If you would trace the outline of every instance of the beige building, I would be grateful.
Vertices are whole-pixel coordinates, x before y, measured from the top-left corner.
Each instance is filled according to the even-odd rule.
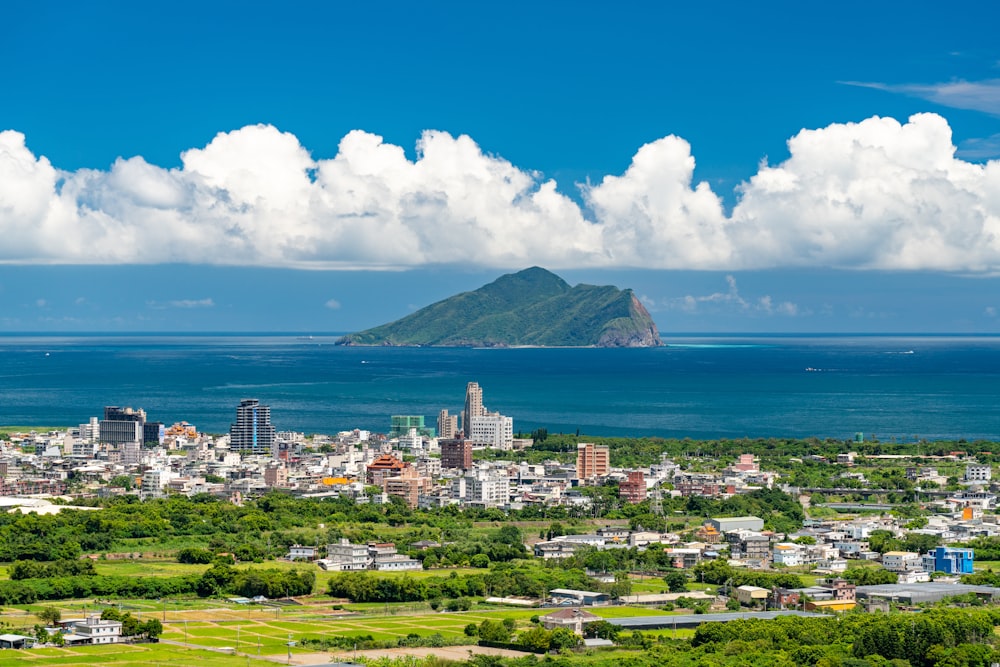
[[[741,605],[751,606],[756,603],[765,603],[769,595],[768,589],[760,587],[748,585],[736,587],[737,599]]]
[[[602,620],[601,617],[578,608],[565,608],[543,616],[539,619],[545,629],[550,630],[558,628],[568,628],[576,634],[582,636],[585,624]]]

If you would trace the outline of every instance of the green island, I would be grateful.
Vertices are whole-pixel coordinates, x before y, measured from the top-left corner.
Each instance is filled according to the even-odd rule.
[[[542,268],[535,267],[502,276],[495,281],[474,291],[458,294],[423,308],[397,321],[343,337],[338,344],[361,345],[492,347],[536,346],[545,347],[654,347],[662,344],[655,324],[646,309],[630,289],[620,290],[613,286],[569,285],[561,278]]]
[[[673,459],[690,476],[726,469],[738,453],[762,471],[773,471],[781,484],[716,497],[667,491],[634,503],[622,499],[620,479],[578,488],[586,502],[505,510],[469,507],[411,508],[395,496],[384,504],[357,504],[349,497],[307,498],[275,490],[237,504],[209,494],[175,494],[143,501],[126,491],[129,478],[108,480],[108,494],[70,493],[52,501],[58,512],[8,511],[0,516],[0,634],[32,638],[35,648],[0,650],[0,665],[239,665],[357,663],[386,666],[467,664],[485,667],[620,665],[814,665],[820,667],[989,665],[1000,660],[1000,610],[993,595],[969,592],[928,601],[888,599],[877,605],[852,604],[848,610],[827,609],[811,616],[753,617],[756,610],[775,607],[764,600],[741,601],[739,588],[816,590],[831,576],[815,564],[746,566],[733,557],[738,542],[714,544],[715,555],[688,565],[661,542],[603,548],[583,544],[561,559],[535,556],[538,545],[598,532],[673,535],[686,545],[706,538],[707,522],[718,517],[758,517],[774,542],[816,547],[815,526],[899,525],[902,529],[874,528],[864,541],[871,554],[930,553],[942,546],[961,546],[975,552],[975,571],[956,577],[964,586],[1000,586],[1000,537],[990,533],[998,520],[994,507],[975,512],[980,530],[957,538],[929,530],[949,514],[940,500],[969,489],[964,477],[970,465],[994,467],[1000,460],[1000,442],[900,442],[770,439],[701,441],[648,438],[592,438],[539,431],[532,433],[534,444],[516,455],[525,464],[575,461],[581,441],[608,447],[612,467],[652,466]],[[287,560],[292,547],[316,544],[319,553],[341,543],[397,546],[399,554],[420,562],[421,569],[401,572],[324,570],[315,563]],[[607,604],[581,607],[590,616],[578,634],[564,627],[545,628],[545,616],[577,605],[518,608],[520,602],[548,600],[559,590],[596,592]],[[120,623],[128,643],[72,646],[59,623],[89,615]],[[891,584],[898,577],[874,560],[858,558],[831,577],[855,587]],[[636,619],[668,619],[646,629],[621,624]],[[501,460],[511,453],[487,450],[476,456]],[[737,620],[711,622],[714,615],[742,613]],[[794,609],[806,608],[809,595],[803,595]],[[989,482],[975,492],[990,494]]]

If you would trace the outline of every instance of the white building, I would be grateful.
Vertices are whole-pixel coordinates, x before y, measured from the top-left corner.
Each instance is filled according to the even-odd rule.
[[[342,571],[361,570],[369,569],[370,561],[368,546],[351,544],[347,538],[342,538],[340,544],[330,544],[327,548],[327,561],[337,564],[336,568],[329,567],[326,569],[337,569]]]
[[[311,561],[315,559],[317,554],[316,547],[300,545],[296,544],[291,546],[288,556],[288,559],[293,561],[298,560],[304,560]]]
[[[72,626],[73,634],[86,638],[88,644],[100,644],[119,643],[121,639],[122,621],[102,620],[99,615],[93,614],[88,616],[85,620],[76,622]]]
[[[470,421],[470,432],[466,437],[476,445],[480,445],[496,449],[511,450],[513,446],[513,419],[494,412],[483,416],[473,417]]]
[[[991,480],[992,470],[990,465],[969,464],[966,468],[964,479],[967,482],[987,482]]]
[[[774,546],[772,554],[772,563],[775,565],[781,564],[790,567],[801,565],[803,561],[801,549],[797,545],[790,543],[779,543]]]
[[[901,572],[919,570],[923,567],[920,555],[914,552],[894,551],[883,553],[882,560],[883,567],[887,570],[895,572]]]
[[[464,477],[464,500],[466,504],[484,507],[503,507],[509,503],[510,493],[510,481],[505,471],[498,469],[479,469],[472,474]]]
[[[165,497],[164,487],[178,475],[170,471],[155,469],[150,469],[143,473],[140,489],[140,498],[143,500],[159,498]]]

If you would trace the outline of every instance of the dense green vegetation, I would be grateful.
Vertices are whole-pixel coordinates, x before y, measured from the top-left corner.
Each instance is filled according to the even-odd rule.
[[[39,601],[90,598],[124,598],[153,599],[179,595],[219,596],[234,595],[249,597],[261,595],[271,598],[309,594],[314,591],[316,574],[314,570],[288,570],[273,568],[236,568],[224,563],[218,563],[200,575],[154,577],[108,576],[97,574],[0,581],[0,605],[29,604]]]
[[[488,571],[481,574],[459,575],[453,572],[444,576],[417,579],[406,575],[399,577],[382,577],[366,572],[344,572],[336,574],[329,580],[327,592],[332,596],[346,598],[356,602],[404,602],[469,597],[496,596],[502,597],[523,596],[538,598],[545,597],[552,588],[566,588],[596,590],[601,586],[578,568],[565,568],[562,564],[551,566],[541,566],[525,564],[494,564]]]
[[[497,346],[615,346],[660,345],[659,337],[652,319],[630,290],[620,290],[611,286],[569,285],[559,277],[543,269],[535,267],[504,276],[477,290],[456,295],[421,309],[395,322],[344,337],[341,342],[345,344],[376,345]]]

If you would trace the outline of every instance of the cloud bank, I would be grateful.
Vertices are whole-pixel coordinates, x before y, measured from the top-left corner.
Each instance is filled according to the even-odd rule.
[[[727,312],[736,312],[744,314],[776,315],[795,316],[799,314],[799,308],[795,303],[787,301],[777,302],[769,295],[752,298],[745,297],[740,293],[735,276],[727,275],[725,278],[728,289],[724,292],[716,292],[706,295],[686,295],[682,297],[659,301],[647,296],[641,297],[644,304],[653,312],[664,310],[678,310],[689,313],[704,311]]]
[[[472,138],[427,130],[417,142],[417,160],[408,160],[403,149],[362,130],[344,136],[333,159],[315,159],[295,136],[264,124],[217,135],[207,146],[183,152],[181,168],[165,170],[138,157],[117,160],[109,170],[62,171],[27,147],[23,133],[0,131],[0,262],[27,264],[148,264],[173,262],[306,268],[403,268],[434,264],[469,264],[505,268],[538,264],[552,268],[625,267],[728,270],[785,267],[815,267],[993,272],[1000,270],[1000,160],[977,164],[957,158],[948,123],[936,114],[919,114],[904,123],[881,117],[800,132],[788,141],[790,157],[776,166],[762,163],[753,177],[738,187],[738,202],[729,215],[708,184],[693,182],[695,160],[687,141],[672,135],[641,146],[624,174],[607,176],[596,184],[581,185],[583,206],[559,191],[555,182],[482,151]]]

